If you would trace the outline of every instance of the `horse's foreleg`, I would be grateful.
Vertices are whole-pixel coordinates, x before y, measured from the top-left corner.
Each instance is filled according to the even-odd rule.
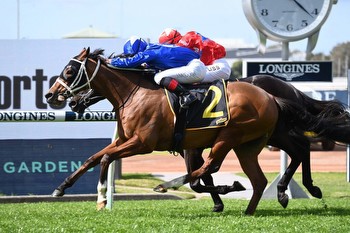
[[[109,149],[114,147],[120,143],[120,139],[118,138],[112,143],[100,151],[90,157],[84,162],[82,166],[81,166],[74,172],[63,181],[58,188],[56,188],[52,194],[52,196],[56,197],[63,196],[65,193],[65,189],[69,188],[70,187],[86,172],[91,168],[97,166],[95,165],[99,164],[102,158],[105,153],[104,151],[109,150]]]
[[[96,166],[100,161],[103,155],[103,153],[96,153],[96,154],[87,159],[82,166],[81,166],[73,173],[69,176],[56,188],[52,194],[52,196],[57,197],[62,196],[65,194],[65,190],[70,187],[87,171],[91,168]]]
[[[188,174],[186,181],[193,182],[197,179],[211,174],[216,172],[220,169],[221,165],[227,154],[231,149],[229,146],[229,143],[227,143],[220,139],[217,139],[217,140],[214,144],[208,156],[202,165],[202,166]],[[213,192],[210,190],[208,190],[208,186],[206,186],[206,191],[204,192]],[[215,188],[215,186],[212,187]]]
[[[104,155],[100,162],[100,166],[101,166],[99,182],[97,187],[98,191],[97,208],[99,210],[103,209],[107,203],[106,197],[107,187],[107,177],[109,164],[114,160],[123,158],[131,156],[138,154],[143,154],[153,152],[146,144],[141,141],[137,135],[135,135],[125,142],[117,145],[116,144],[112,144],[103,151]]]
[[[100,164],[101,166],[100,174],[100,178],[97,187],[97,210],[101,210],[102,209],[106,206],[107,202],[106,194],[107,192],[107,177],[109,164],[111,163],[111,157],[107,154],[105,154],[101,160]]]

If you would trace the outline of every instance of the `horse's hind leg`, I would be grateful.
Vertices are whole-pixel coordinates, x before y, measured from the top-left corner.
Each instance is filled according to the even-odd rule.
[[[262,171],[260,166],[258,162],[258,154],[262,151],[264,139],[263,138],[260,142],[257,140],[252,143],[248,143],[240,145],[239,147],[235,147],[234,150],[239,160],[241,166],[244,172],[248,177],[252,185],[253,189],[253,194],[251,199],[245,212],[245,214],[249,215],[253,215],[262,196],[268,181]]]
[[[258,155],[240,155],[236,154],[239,159],[242,168],[244,172],[248,177],[251,182],[253,189],[253,194],[248,206],[245,212],[245,214],[249,215],[253,215],[261,198],[268,181],[267,180],[262,171],[258,163],[257,156]]]
[[[322,193],[321,189],[317,186],[314,186],[311,174],[310,155],[310,150],[306,151],[304,153],[303,151],[304,155],[302,158],[302,176],[303,184],[307,189],[312,196],[318,198],[322,198]]]
[[[277,189],[277,195],[279,203],[285,208],[287,207],[289,198],[285,192],[291,179],[301,162],[302,164],[302,169],[303,183],[312,196],[320,198],[322,197],[322,191],[318,187],[313,185],[313,182],[311,177],[310,158],[310,142],[306,137],[298,135],[284,133],[285,136],[280,136],[283,134],[279,134],[279,137],[273,137],[269,140],[276,146],[284,150],[291,158],[291,162],[278,184]]]
[[[190,173],[195,170],[199,168],[203,165],[204,161],[202,157],[202,155],[203,149],[192,149],[190,150],[185,150],[184,157],[187,169],[187,172]],[[211,192],[210,194],[214,203],[213,212],[222,212],[224,208],[224,205],[218,193]],[[211,174],[207,174],[200,178],[203,180],[204,184],[210,186],[214,186],[213,178]],[[195,191],[202,188],[202,186],[199,179],[196,180],[190,183],[190,187]]]
[[[277,194],[278,202],[283,206],[281,207],[286,208],[288,204],[289,200],[289,198],[287,194],[284,192],[287,190],[288,186],[289,183],[296,170],[299,166],[301,162],[299,159],[291,157],[291,162],[281,178],[278,183],[277,188]]]

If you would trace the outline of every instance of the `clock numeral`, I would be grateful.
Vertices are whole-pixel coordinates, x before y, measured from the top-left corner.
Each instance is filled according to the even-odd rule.
[[[277,27],[279,21],[277,20],[272,20],[273,26],[273,27]]]
[[[301,25],[301,27],[305,27],[309,25],[308,24],[307,20],[302,20]]]
[[[264,16],[268,16],[269,15],[268,10],[269,9],[262,9],[261,11],[261,15]]]
[[[286,27],[286,30],[289,31],[293,31],[293,29],[294,29],[292,24],[288,24]]]
[[[318,9],[316,8],[310,13],[316,15],[316,17],[319,13]]]

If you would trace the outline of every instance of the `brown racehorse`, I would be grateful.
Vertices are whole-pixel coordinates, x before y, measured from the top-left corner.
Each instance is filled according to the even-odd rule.
[[[129,71],[111,69],[101,63],[99,57],[102,53],[101,49],[90,55],[89,49],[84,49],[81,53],[71,60],[45,96],[49,104],[59,105],[73,94],[83,89],[92,88],[96,90],[108,99],[115,108],[117,117],[119,138],[103,149],[90,157],[81,167],[64,181],[56,191],[63,192],[65,188],[70,187],[84,172],[100,163],[101,170],[98,188],[97,209],[105,208],[106,202],[106,182],[108,165],[114,160],[140,154],[150,153],[155,150],[170,150],[173,145],[174,118],[167,101],[163,89],[141,76]],[[304,129],[320,132],[326,125],[321,118],[319,123],[311,115],[306,113],[301,107],[270,95],[261,89],[249,84],[238,82],[231,82],[226,85],[230,119],[226,127],[187,131],[184,138],[183,149],[190,149],[211,147],[210,154],[201,167],[189,174],[186,179],[192,181],[210,173],[217,172],[229,150],[234,149],[243,170],[251,181],[253,188],[253,194],[245,213],[250,214],[254,213],[268,182],[259,165],[257,157],[271,135],[278,120],[279,113],[285,115],[285,119],[293,122]]]

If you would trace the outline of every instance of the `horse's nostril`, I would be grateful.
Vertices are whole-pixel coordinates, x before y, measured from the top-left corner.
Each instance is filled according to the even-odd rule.
[[[52,93],[47,93],[45,96],[46,99],[50,99],[53,95]]]
[[[71,101],[69,104],[70,107],[75,107],[77,104],[77,102],[75,101]]]

